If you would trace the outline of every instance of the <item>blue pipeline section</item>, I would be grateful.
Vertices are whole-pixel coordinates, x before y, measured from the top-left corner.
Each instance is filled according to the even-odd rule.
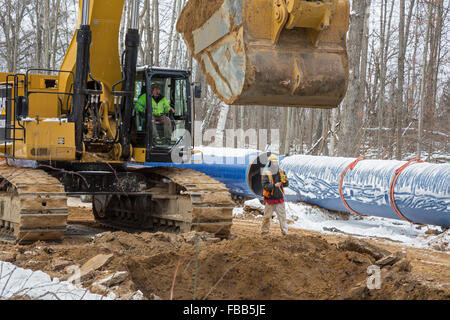
[[[190,163],[184,163],[180,164],[172,163],[157,163],[129,164],[129,167],[139,168],[174,167],[192,169],[203,173],[225,184],[232,195],[247,197],[259,197],[253,191],[250,185],[249,176],[250,164],[256,161],[262,153],[258,151],[246,151],[244,150],[238,154],[234,153],[231,155],[219,155],[203,154],[205,155],[196,154]]]
[[[401,172],[394,188],[394,196],[396,205],[403,216],[414,223],[437,225],[450,228],[450,164],[415,163],[409,166]],[[340,199],[339,184],[342,172],[356,159],[306,156],[290,156],[281,161],[281,166],[286,172],[289,179],[290,187],[294,194],[290,200],[306,202],[331,210],[349,212]],[[391,205],[389,198],[390,184],[395,175],[395,171],[406,163],[401,161],[363,160],[358,163],[353,170],[348,170],[344,178],[343,189],[344,199],[353,210],[361,214],[396,219],[401,219],[396,213]]]
[[[402,215],[414,223],[437,225],[450,228],[450,164],[417,163],[409,165],[400,175],[394,188],[395,202]],[[342,172],[356,159],[308,156],[290,156],[281,159],[280,166],[286,173],[289,180],[289,186],[286,190],[286,200],[294,202],[304,202],[335,211],[349,212],[340,199],[339,184]],[[348,170],[344,178],[343,189],[344,199],[353,210],[361,214],[396,219],[401,219],[392,208],[389,198],[390,184],[396,170],[406,163],[401,161],[363,160],[358,163],[353,170]],[[130,163],[130,167],[152,168],[159,167],[174,167],[187,168],[204,173],[225,184],[233,195],[249,197],[261,197],[261,190],[260,179],[256,178],[266,162],[267,154],[255,151],[243,152],[217,156],[205,154],[202,161],[197,155],[196,161],[186,164],[146,163],[138,165]]]

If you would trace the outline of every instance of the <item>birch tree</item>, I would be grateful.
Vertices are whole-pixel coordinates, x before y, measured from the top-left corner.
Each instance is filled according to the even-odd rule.
[[[11,0],[0,0],[0,6],[2,9],[0,16],[0,25],[4,38],[1,48],[0,55],[6,62],[6,67],[8,72],[16,72],[20,61],[24,56],[20,49],[22,43],[27,35],[23,28],[23,24],[27,9],[27,1],[23,0],[9,1]]]

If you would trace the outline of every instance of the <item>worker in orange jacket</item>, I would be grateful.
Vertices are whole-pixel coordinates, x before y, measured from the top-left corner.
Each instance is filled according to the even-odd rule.
[[[282,234],[287,236],[288,232],[288,228],[286,218],[285,199],[284,188],[289,185],[285,172],[279,168],[279,164],[278,157],[272,154],[269,158],[269,162],[264,171],[262,177],[262,181],[264,200],[265,205],[264,218],[262,226],[262,234],[268,234],[270,230],[270,225],[274,210],[277,214]]]

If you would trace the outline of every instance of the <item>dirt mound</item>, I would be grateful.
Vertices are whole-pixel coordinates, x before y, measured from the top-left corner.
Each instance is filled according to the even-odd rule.
[[[345,254],[322,239],[314,237],[289,236],[285,238],[242,238],[231,241],[226,241],[210,246],[200,245],[199,260],[197,297],[212,299],[328,299],[339,298],[341,293],[347,291],[354,281],[348,278],[349,274],[364,275],[364,266],[350,263]],[[134,282],[145,294],[152,292],[164,298],[169,298],[171,285],[178,265],[178,271],[173,295],[175,299],[193,299],[195,268],[195,249],[184,252],[174,251],[157,255],[130,259],[128,266]]]
[[[212,244],[202,242],[199,246],[197,289],[196,298],[201,299],[364,299],[390,299],[401,298],[438,299],[449,296],[447,292],[427,288],[411,280],[408,276],[405,262],[399,263],[405,270],[401,269],[385,274],[387,285],[381,290],[374,292],[366,289],[367,269],[373,262],[373,257],[367,254],[343,250],[319,237],[303,237],[296,235],[285,237],[260,237],[244,238]],[[127,267],[136,286],[146,295],[155,294],[164,299],[192,299],[196,274],[195,247],[183,251],[175,250],[160,252],[151,256],[132,257],[127,263]],[[420,289],[411,291],[410,288]]]
[[[398,259],[390,259],[394,254],[361,240],[349,239],[336,243],[326,242],[325,237],[294,234],[284,237],[277,235],[263,237],[247,233],[228,240],[220,240],[205,232],[196,236],[194,232],[186,234],[147,233],[135,234],[123,232],[104,232],[96,235],[86,243],[66,242],[59,244],[36,243],[26,246],[0,245],[0,260],[7,261],[24,268],[44,271],[63,280],[68,278],[67,267],[75,265],[84,268],[97,258],[108,257],[82,277],[82,286],[94,293],[105,294],[112,292],[119,298],[132,299],[141,291],[146,299],[192,299],[196,290],[196,299],[414,299],[450,299],[450,292],[448,288],[426,285],[412,275],[409,259],[403,255]],[[368,267],[379,264],[381,271],[382,285],[381,290],[367,290]]]

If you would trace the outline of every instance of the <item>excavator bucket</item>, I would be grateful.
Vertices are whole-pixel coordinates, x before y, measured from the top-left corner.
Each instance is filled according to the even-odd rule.
[[[346,48],[346,36],[349,25],[350,4],[348,0],[325,0],[321,1],[287,0],[189,0],[182,12],[177,23],[177,29],[182,35],[193,57],[199,62],[211,88],[225,103],[233,105],[258,105],[333,108],[340,104],[346,93],[348,82],[348,60]]]

